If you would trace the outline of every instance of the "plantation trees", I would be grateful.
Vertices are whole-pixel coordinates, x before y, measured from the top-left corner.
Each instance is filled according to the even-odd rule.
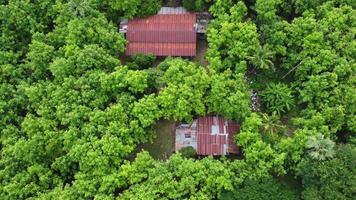
[[[160,92],[158,99],[162,108],[163,115],[168,119],[172,118],[178,121],[182,120],[191,121],[194,114],[203,115],[205,112],[205,107],[203,97],[209,85],[209,78],[205,69],[191,62],[185,61],[181,59],[167,59],[160,67],[164,71],[160,80],[163,87]]]

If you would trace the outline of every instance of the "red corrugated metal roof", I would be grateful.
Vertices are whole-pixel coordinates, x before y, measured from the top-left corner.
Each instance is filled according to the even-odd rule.
[[[237,153],[239,152],[238,148],[234,142],[234,135],[239,131],[239,127],[237,123],[233,121],[226,121],[221,117],[206,116],[204,117],[199,117],[197,120],[197,155],[224,155],[228,152],[229,153]],[[219,128],[218,134],[212,134],[212,125],[220,127]],[[224,148],[225,145],[225,150]]]
[[[137,18],[129,21],[128,24],[128,31],[135,30],[179,30],[192,31],[194,30],[193,26],[196,22],[196,15],[193,13],[187,13],[185,14],[174,14],[156,15],[150,16],[146,18]]]
[[[133,55],[139,53],[148,54],[150,53],[159,56],[196,56],[196,34],[194,30],[194,25],[196,22],[196,15],[191,13],[186,14],[174,14],[156,15],[141,19],[136,19],[128,21],[127,37],[128,43],[126,53],[128,55]]]
[[[197,154],[200,155],[223,155],[224,153],[224,146],[226,143],[226,136],[224,135],[214,135],[202,134],[198,134],[197,141]]]
[[[196,41],[196,33],[193,31],[184,31],[180,30],[176,31],[164,30],[133,30],[127,36],[127,40],[130,42],[148,42],[169,43],[195,43]]]
[[[195,55],[196,47],[194,42],[194,44],[188,43],[152,43],[136,42],[132,42],[128,44],[128,46],[126,52],[127,55],[133,55],[138,53],[149,54],[149,53],[153,54],[157,56],[168,56],[166,55],[175,56],[191,56]]]

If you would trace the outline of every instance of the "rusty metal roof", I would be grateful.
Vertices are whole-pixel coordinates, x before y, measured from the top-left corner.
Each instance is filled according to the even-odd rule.
[[[227,138],[226,135],[214,135],[202,134],[198,134],[197,137],[197,154],[200,155],[225,155],[226,153],[226,148],[225,146],[227,142]]]
[[[234,142],[233,136],[239,131],[239,127],[237,123],[233,121],[226,121],[223,117],[204,116],[206,117],[201,117],[197,119],[197,155],[225,155],[228,153],[237,153],[239,152],[238,148]],[[213,128],[217,129],[217,131],[213,132]]]
[[[138,53],[149,54],[153,54],[157,56],[194,56],[196,51],[196,47],[194,42],[194,44],[188,43],[154,43],[134,42],[130,42],[126,51],[127,56],[128,55],[133,55]]]
[[[194,25],[196,22],[196,15],[192,13],[186,13],[184,14],[160,14],[141,19],[136,19],[128,21],[127,38],[128,43],[126,53],[128,55],[133,55],[139,53],[148,54],[150,53],[159,56],[196,56],[196,34],[194,30]]]

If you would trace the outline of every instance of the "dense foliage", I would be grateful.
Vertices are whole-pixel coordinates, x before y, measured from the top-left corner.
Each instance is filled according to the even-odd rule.
[[[128,60],[121,59],[126,43],[125,38],[118,31],[118,19],[148,16],[157,12],[161,6],[161,0],[54,0],[32,1],[12,0],[0,2],[0,199],[353,199],[356,189],[355,137],[356,131],[356,63],[356,19],[355,2],[350,0],[291,1],[271,0],[201,0],[197,1],[183,0],[183,6],[192,11],[209,11],[212,15],[206,35],[208,46],[205,56],[208,66],[180,58],[167,58],[155,66],[161,60],[152,55],[137,55]],[[154,125],[163,118],[177,122],[190,122],[196,117],[211,113],[238,121],[242,127],[235,141],[241,149],[241,157],[197,158],[192,149],[174,154],[167,160],[154,160],[146,151],[135,154],[137,145],[150,142],[156,137]],[[262,107],[254,113],[251,109],[251,90],[259,95]]]

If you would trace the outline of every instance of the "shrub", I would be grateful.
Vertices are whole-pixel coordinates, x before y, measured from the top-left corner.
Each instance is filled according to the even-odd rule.
[[[192,11],[203,11],[205,9],[206,5],[205,1],[203,0],[183,0],[183,5],[187,10]]]
[[[280,83],[274,84],[276,83],[272,83],[268,84],[266,89],[261,93],[262,100],[267,111],[267,112],[271,113],[275,112],[279,115],[283,112],[289,111],[294,105],[294,100],[292,94],[292,90],[285,84]]]
[[[156,56],[151,54],[146,55],[142,54],[137,54],[132,57],[132,61],[127,64],[130,69],[146,69],[152,67],[153,63],[156,59]]]
[[[188,158],[192,158],[196,156],[196,152],[194,148],[190,146],[189,147],[185,147],[179,150],[179,151],[182,155],[184,157]]]

